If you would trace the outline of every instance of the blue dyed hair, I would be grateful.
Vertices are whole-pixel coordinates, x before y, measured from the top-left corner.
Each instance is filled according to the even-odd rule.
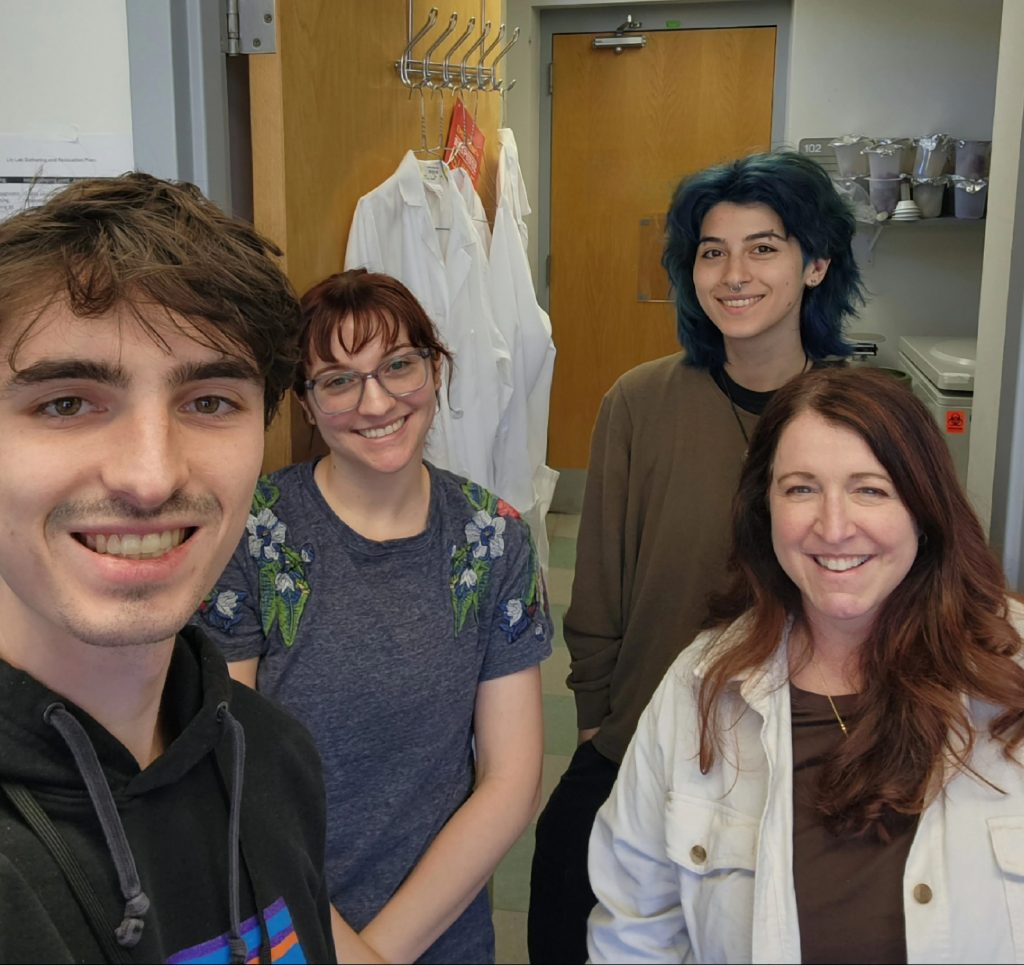
[[[828,356],[846,357],[852,349],[842,335],[843,320],[856,315],[856,304],[864,304],[864,291],[851,246],[856,227],[852,212],[834,188],[827,173],[815,161],[794,152],[781,151],[750,156],[703,170],[684,179],[675,191],[667,217],[667,238],[662,260],[675,291],[678,338],[686,352],[687,363],[700,368],[717,368],[726,363],[723,337],[699,304],[693,281],[693,272],[703,219],[715,205],[725,202],[739,205],[764,204],[778,214],[788,235],[797,238],[805,265],[814,258],[831,259],[829,268],[819,286],[804,289],[800,313],[800,330],[804,350],[811,359],[821,360]]]

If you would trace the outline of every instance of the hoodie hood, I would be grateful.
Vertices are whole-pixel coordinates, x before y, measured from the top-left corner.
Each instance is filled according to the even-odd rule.
[[[26,674],[0,663],[0,717],[5,729],[0,735],[0,750],[20,746],[19,731],[29,747],[40,747],[41,755],[11,754],[0,769],[6,795],[60,865],[107,956],[122,961],[118,948],[133,949],[143,936],[151,899],[145,894],[119,808],[132,806],[133,799],[180,782],[201,761],[213,754],[230,797],[227,861],[230,922],[228,945],[232,963],[246,960],[247,945],[240,935],[240,817],[245,748],[243,729],[229,712],[230,681],[223,661],[201,633],[190,631],[176,639],[161,701],[161,716],[170,740],[168,748],[143,771],[127,749],[90,716]],[[96,816],[116,874],[124,904],[121,922],[114,930],[115,947],[88,886],[74,886],[83,873],[28,787],[42,794],[60,792],[72,798],[84,795]]]
[[[0,774],[4,780],[19,782],[35,789],[86,793],[85,782],[64,738],[46,719],[46,711],[55,703],[64,706],[77,720],[92,744],[112,792],[118,798],[139,796],[159,787],[174,784],[221,742],[225,730],[218,716],[218,706],[230,700],[231,685],[225,664],[214,646],[195,628],[186,628],[176,639],[162,699],[162,713],[172,741],[159,758],[143,771],[129,751],[91,716],[26,673],[0,660]]]

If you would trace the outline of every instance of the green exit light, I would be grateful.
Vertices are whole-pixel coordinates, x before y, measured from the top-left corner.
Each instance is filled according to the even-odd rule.
[[[681,28],[681,20],[667,20],[665,25],[667,29],[677,29]]]

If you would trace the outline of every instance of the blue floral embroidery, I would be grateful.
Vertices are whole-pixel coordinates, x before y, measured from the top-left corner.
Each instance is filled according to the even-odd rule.
[[[467,480],[461,489],[474,513],[465,526],[465,545],[451,545],[450,587],[456,634],[460,634],[470,616],[478,621],[480,601],[484,598],[494,561],[504,556],[508,519],[520,519],[519,513],[514,508],[476,483]],[[536,558],[531,542],[530,564],[524,596],[504,601],[498,608],[499,625],[510,641],[517,639],[528,627],[541,601],[542,590]]]
[[[529,624],[529,620],[526,607],[521,599],[510,599],[500,606],[501,614],[499,624],[501,629],[505,634],[510,643],[514,641],[525,631]]]
[[[268,637],[276,622],[286,647],[291,647],[295,642],[303,612],[310,596],[310,587],[305,568],[316,559],[313,547],[307,543],[297,551],[287,544],[287,527],[271,510],[280,498],[280,490],[266,477],[260,477],[254,496],[251,513],[247,524],[249,552],[259,565],[259,606],[263,634]]]
[[[241,621],[243,615],[240,611],[240,605],[248,597],[244,591],[224,590],[219,590],[215,588],[204,600],[199,607],[200,613],[208,624],[224,632],[230,633],[232,629]]]
[[[268,505],[256,511],[256,505],[254,501],[253,510],[247,521],[248,541],[249,554],[259,563],[278,560],[280,556],[280,550],[286,535],[286,526],[273,514]]]
[[[473,557],[479,559],[496,559],[504,554],[504,541],[505,519],[500,517],[494,517],[484,510],[480,510],[473,517],[471,521],[466,524],[465,530],[466,538],[470,545]]]
[[[455,594],[458,599],[463,599],[475,592],[478,581],[478,575],[471,567],[464,569],[459,575],[454,590]]]

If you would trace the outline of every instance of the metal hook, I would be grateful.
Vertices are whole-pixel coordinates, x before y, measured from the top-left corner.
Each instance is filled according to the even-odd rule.
[[[409,88],[413,86],[409,76],[408,67],[414,46],[430,31],[436,22],[439,10],[435,7],[431,7],[429,11],[427,21],[423,28],[412,37],[399,60],[399,72],[402,83]]]
[[[437,86],[430,77],[430,58],[434,51],[454,30],[458,20],[458,13],[451,13],[447,27],[440,34],[423,55],[420,65],[422,79],[417,86],[426,86],[432,89]]]
[[[439,98],[438,133],[438,143],[437,150],[442,159],[445,159],[446,146],[445,143],[445,117],[444,94],[443,88],[437,88],[437,93]]]
[[[443,59],[442,66],[442,85],[453,89],[458,85],[455,85],[450,75],[450,61],[452,56],[458,48],[462,45],[472,32],[476,22],[475,17],[470,17],[465,30],[455,43],[449,50]]]
[[[509,91],[515,83],[515,79],[507,86],[498,81],[496,68],[498,64],[515,44],[517,42],[520,32],[520,28],[516,27],[513,32],[511,40],[502,49],[497,55],[491,66],[491,85],[490,89],[496,91]]]
[[[497,35],[494,41],[482,52],[480,60],[476,70],[477,74],[477,90],[487,89],[487,82],[484,76],[485,67],[484,66],[486,59],[497,46],[501,44],[506,32],[506,26],[503,22],[499,27]]]
[[[420,122],[421,144],[421,151],[426,152],[430,149],[427,140],[426,111],[425,97],[422,86],[417,86],[420,98]],[[412,95],[412,91],[410,91],[410,96]]]
[[[487,21],[483,26],[480,36],[467,51],[460,63],[460,88],[467,90],[471,89],[471,86],[467,79],[466,71],[468,58],[480,47],[484,44],[491,29],[491,22]]]

